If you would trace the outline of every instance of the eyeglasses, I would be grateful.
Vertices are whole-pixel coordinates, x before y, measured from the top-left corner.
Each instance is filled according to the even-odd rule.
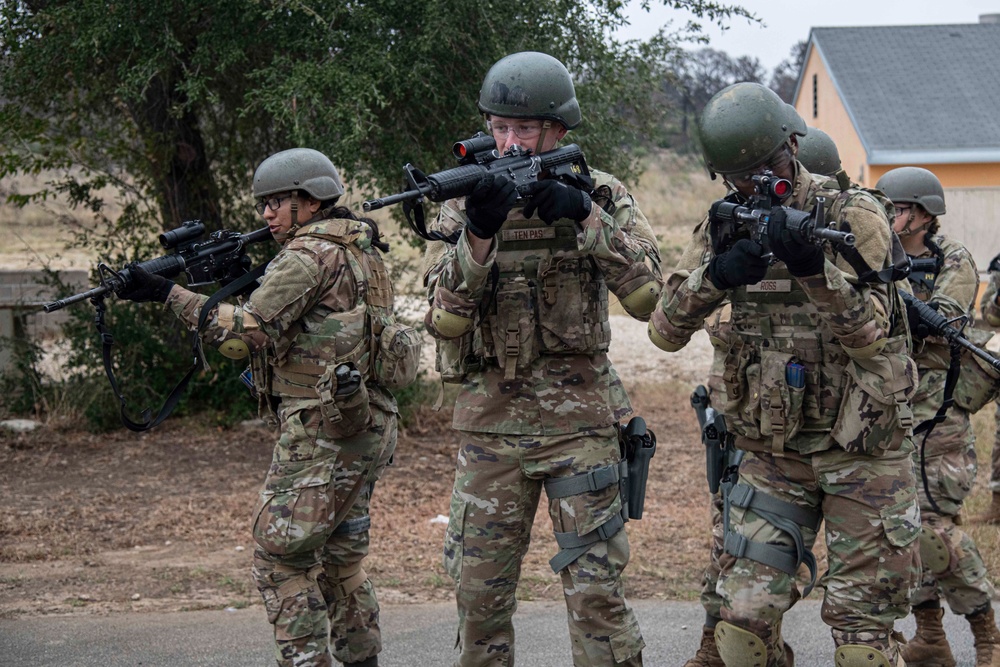
[[[540,134],[542,127],[540,123],[518,123],[511,125],[504,123],[498,123],[490,121],[488,127],[493,136],[498,139],[505,138],[512,132],[519,138],[525,140],[535,138]]]
[[[895,216],[897,217],[901,216],[911,210],[912,206],[897,206],[894,208]]]
[[[277,211],[283,202],[291,197],[287,195],[282,197],[274,197],[258,202],[254,207],[256,211],[259,215],[263,215],[265,211],[265,208],[269,208],[273,211]]]

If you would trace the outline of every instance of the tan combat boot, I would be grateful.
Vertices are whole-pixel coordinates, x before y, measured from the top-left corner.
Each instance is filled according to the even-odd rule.
[[[901,647],[901,654],[907,667],[956,667],[956,662],[946,638],[942,623],[944,611],[941,607],[927,608],[914,607],[913,611],[917,626],[915,635],[908,643]]]
[[[714,629],[704,625],[701,643],[694,657],[685,663],[683,667],[725,667],[724,663],[719,655],[714,636]]]
[[[970,624],[974,638],[974,643],[976,651],[976,667],[1000,667],[1000,632],[997,628],[992,607],[984,611],[966,616]]]

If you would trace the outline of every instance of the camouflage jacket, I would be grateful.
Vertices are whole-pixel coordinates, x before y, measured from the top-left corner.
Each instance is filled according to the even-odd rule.
[[[989,326],[994,327],[1000,327],[1000,304],[997,303],[997,297],[1000,296],[1000,271],[991,271],[989,275],[989,281],[980,301],[980,306],[982,317]]]
[[[978,272],[971,254],[960,242],[941,235],[934,235],[930,241],[942,250],[941,268],[937,275],[927,280],[915,280],[912,275],[909,287],[915,296],[925,302],[932,303],[943,317],[947,319],[974,315],[975,298],[978,287]],[[950,349],[946,339],[938,337],[913,338],[913,358],[917,362],[919,374],[918,390],[913,399],[916,424],[933,416],[940,405],[946,372],[950,364]],[[936,257],[932,249],[928,247],[913,259],[923,259]]]
[[[780,261],[773,264],[760,284],[719,291],[707,277],[708,261],[714,253],[702,227],[698,227],[692,245],[701,244],[704,262],[696,268],[681,267],[666,278],[660,306],[654,313],[650,325],[669,346],[680,348],[726,298],[732,302],[731,324],[714,333],[728,350],[725,372],[726,396],[716,404],[741,439],[740,446],[752,449],[769,448],[779,455],[786,447],[804,454],[824,450],[838,443],[847,450],[868,453],[900,446],[913,418],[906,403],[915,385],[915,366],[906,354],[906,331],[897,294],[891,285],[858,282],[855,267],[828,245],[824,246],[826,260],[822,274],[798,278],[791,276]],[[878,270],[891,263],[891,234],[883,203],[869,193],[856,189],[843,190],[835,180],[813,176],[797,163],[792,195],[784,205],[811,212],[819,196],[827,197],[827,218],[834,228],[849,229],[857,236],[856,248],[867,266]],[[801,375],[789,380],[790,367],[801,370]],[[684,254],[699,255],[694,247]],[[855,410],[871,419],[860,420]]]
[[[453,426],[462,430],[508,434],[556,435],[612,424],[631,413],[631,404],[606,354],[610,340],[608,290],[623,299],[643,285],[654,285],[658,295],[660,282],[660,256],[650,225],[622,183],[607,174],[594,170],[594,204],[590,215],[580,223],[565,219],[546,226],[540,219],[524,219],[521,208],[514,208],[492,244],[484,265],[474,261],[464,230],[454,246],[431,242],[425,258],[425,282],[431,308],[425,321],[431,334],[438,339],[438,369],[446,380],[462,382],[454,410]],[[458,339],[446,339],[429,315],[437,309],[471,320],[473,329]],[[464,198],[445,202],[435,225],[446,234],[466,227]]]
[[[242,340],[252,356],[255,383],[259,392],[312,400],[311,391],[285,393],[273,388],[273,372],[285,369],[301,372],[303,388],[312,389],[319,376],[310,367],[324,368],[329,362],[346,360],[366,362],[365,351],[369,337],[364,319],[363,291],[369,287],[359,283],[356,270],[352,269],[352,252],[344,243],[309,235],[312,228],[326,230],[331,224],[342,230],[367,252],[378,252],[370,248],[370,229],[363,221],[326,219],[322,210],[317,217],[303,224],[296,235],[284,242],[281,250],[268,265],[258,287],[240,307],[222,302],[213,308],[201,333],[203,341],[216,347]],[[202,306],[209,297],[175,286],[167,300],[168,307],[193,330],[197,326]],[[372,399],[394,410],[392,395],[370,383],[369,392]]]

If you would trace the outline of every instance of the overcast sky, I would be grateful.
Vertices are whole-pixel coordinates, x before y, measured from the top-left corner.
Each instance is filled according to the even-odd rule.
[[[905,0],[748,0],[729,2],[739,4],[759,17],[765,25],[749,24],[743,19],[734,20],[726,32],[713,25],[703,24],[705,33],[711,38],[709,46],[735,57],[746,55],[756,56],[768,73],[788,57],[793,46],[799,41],[807,40],[811,27],[905,25],[964,23],[978,23],[980,14],[1000,13],[1000,0]],[[639,8],[640,0],[629,0],[629,13],[632,25],[619,35],[624,38],[648,39],[663,24],[672,21],[675,28],[683,27],[692,17],[691,13],[665,8],[656,0],[650,0],[651,10],[648,15]]]

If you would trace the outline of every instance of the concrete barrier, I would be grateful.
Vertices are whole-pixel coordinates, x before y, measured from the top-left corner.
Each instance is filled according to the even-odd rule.
[[[28,337],[38,339],[58,333],[62,324],[67,320],[67,313],[60,311],[45,314],[41,309],[41,305],[57,298],[53,288],[44,284],[44,273],[40,270],[0,270],[0,338],[13,339]],[[89,284],[87,271],[81,270],[58,271],[60,280],[77,291],[83,291]],[[11,355],[6,346],[0,346],[0,373],[10,371]]]

